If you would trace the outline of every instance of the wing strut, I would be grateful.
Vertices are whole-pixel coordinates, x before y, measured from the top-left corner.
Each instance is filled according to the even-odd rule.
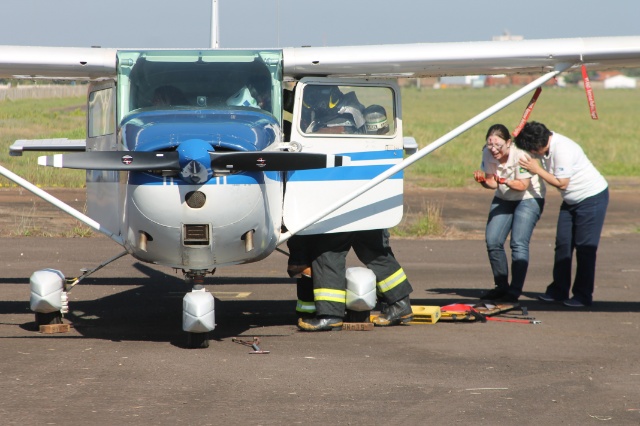
[[[573,64],[567,63],[556,65],[556,69],[540,77],[494,105],[459,126],[443,136],[379,175],[348,196],[344,197],[337,202],[326,209],[309,218],[306,223],[282,233],[278,241],[278,245],[284,243],[293,235],[311,225],[319,221],[362,194],[435,150],[476,125],[527,94],[564,71]]]
[[[46,201],[95,230],[107,236],[120,245],[124,245],[123,237],[116,235],[104,228],[97,222],[60,200],[34,185],[0,165],[0,174]]]

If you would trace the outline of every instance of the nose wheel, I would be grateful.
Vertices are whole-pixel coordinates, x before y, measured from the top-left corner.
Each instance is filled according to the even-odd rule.
[[[203,349],[209,347],[209,333],[203,333],[187,332],[187,348],[192,349]]]
[[[192,291],[185,294],[183,301],[183,331],[187,332],[187,348],[196,349],[209,347],[209,332],[215,328],[215,301],[213,295],[205,289],[203,284],[206,271],[194,270],[185,272],[185,282],[193,284]]]

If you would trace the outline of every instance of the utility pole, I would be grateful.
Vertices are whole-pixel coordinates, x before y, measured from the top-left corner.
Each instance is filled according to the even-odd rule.
[[[212,0],[211,11],[211,37],[210,48],[219,48],[219,33],[218,4],[218,0]]]

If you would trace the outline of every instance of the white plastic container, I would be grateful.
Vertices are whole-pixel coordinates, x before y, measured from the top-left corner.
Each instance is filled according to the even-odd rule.
[[[33,273],[30,278],[30,307],[32,311],[40,313],[53,313],[61,310],[63,306],[63,294],[65,297],[64,286],[65,277],[60,271],[52,269],[43,269]]]
[[[367,311],[373,309],[376,304],[376,279],[375,275],[370,269],[362,267],[351,267],[346,270],[347,287],[346,292],[346,308],[355,311]]]
[[[187,332],[200,333],[204,333],[215,329],[215,311],[214,307],[215,303],[213,295],[203,288],[195,288],[190,292],[185,294],[183,301],[183,330]]]

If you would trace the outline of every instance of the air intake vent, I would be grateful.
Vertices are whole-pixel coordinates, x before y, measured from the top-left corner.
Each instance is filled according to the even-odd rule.
[[[193,191],[188,193],[187,193],[185,197],[185,201],[189,207],[196,209],[202,208],[206,201],[206,196],[203,192],[199,191]]]
[[[205,224],[206,225],[198,225],[193,224],[189,225],[183,225],[183,245],[209,245],[209,226]]]

